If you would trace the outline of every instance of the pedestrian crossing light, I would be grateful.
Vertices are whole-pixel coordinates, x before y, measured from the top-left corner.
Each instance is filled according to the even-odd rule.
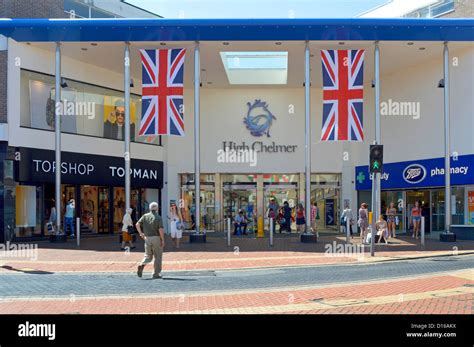
[[[369,158],[370,166],[370,173],[380,173],[382,172],[383,164],[383,145],[370,145],[370,154]]]

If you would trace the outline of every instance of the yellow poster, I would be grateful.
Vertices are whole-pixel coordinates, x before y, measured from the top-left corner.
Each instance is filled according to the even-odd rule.
[[[123,140],[124,138],[125,110],[124,103],[124,98],[119,97],[104,96],[104,132],[103,136],[107,138]],[[135,100],[130,100],[130,137],[133,142],[135,138],[136,110],[137,109]]]

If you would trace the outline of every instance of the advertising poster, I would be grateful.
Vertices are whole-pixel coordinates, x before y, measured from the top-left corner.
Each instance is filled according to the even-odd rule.
[[[468,224],[474,225],[474,191],[468,191]]]

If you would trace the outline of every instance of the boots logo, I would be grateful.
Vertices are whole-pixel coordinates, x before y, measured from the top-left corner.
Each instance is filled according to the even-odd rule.
[[[244,119],[244,123],[246,127],[250,132],[254,136],[259,137],[265,134],[268,137],[270,137],[270,128],[273,122],[277,118],[269,111],[268,107],[269,105],[264,101],[259,100],[261,99],[256,99],[253,103],[247,102],[248,110],[247,115]]]
[[[416,184],[422,182],[426,176],[426,168],[421,165],[417,164],[414,164],[407,166],[403,172],[403,177],[406,182],[412,184]]]

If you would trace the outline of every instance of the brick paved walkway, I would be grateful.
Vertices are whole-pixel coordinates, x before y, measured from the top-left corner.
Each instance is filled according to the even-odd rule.
[[[28,314],[37,313],[78,313],[101,314],[136,313],[210,314],[220,313],[245,314],[291,313],[319,314],[354,313],[370,314],[374,313],[383,314],[395,313],[448,314],[473,314],[474,274],[472,270],[464,270],[447,275],[419,276],[415,278],[346,284],[321,287],[290,287],[256,290],[247,290],[224,292],[203,292],[195,294],[147,295],[138,295],[134,294],[118,296],[55,298],[13,298],[0,300],[0,312]]]
[[[302,266],[349,263],[359,263],[441,255],[453,255],[474,252],[474,242],[470,241],[451,243],[442,243],[436,240],[427,240],[424,248],[413,239],[405,237],[398,238],[388,245],[376,245],[376,257],[370,257],[370,248],[365,248],[363,255],[360,248],[352,248],[353,253],[340,254],[327,253],[328,248],[334,247],[335,243],[343,245],[346,238],[332,235],[322,236],[317,244],[302,244],[296,236],[276,237],[274,247],[270,247],[268,239],[233,238],[231,247],[227,247],[226,241],[222,235],[208,236],[207,244],[194,244],[184,241],[180,250],[173,250],[171,240],[167,240],[163,261],[163,267],[165,271],[223,269],[234,269],[289,266]],[[36,256],[31,258],[19,257],[4,257],[0,252],[0,273],[14,270],[26,272],[31,271],[70,272],[127,272],[134,271],[137,263],[143,257],[143,241],[139,240],[136,249],[129,251],[121,251],[117,236],[109,237],[83,239],[79,249],[74,241],[59,243],[39,242]],[[354,244],[359,245],[356,238]]]

